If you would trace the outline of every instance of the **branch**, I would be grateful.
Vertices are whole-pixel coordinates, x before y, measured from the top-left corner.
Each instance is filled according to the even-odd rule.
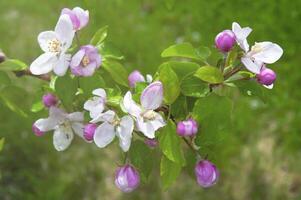
[[[27,76],[31,76],[42,80],[47,81],[49,82],[51,79],[49,75],[48,74],[40,75],[35,75],[30,72],[30,70],[26,69],[27,70],[18,71],[14,71],[15,75],[18,77]]]

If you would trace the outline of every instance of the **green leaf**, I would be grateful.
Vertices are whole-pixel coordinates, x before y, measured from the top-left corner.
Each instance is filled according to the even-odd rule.
[[[143,182],[147,182],[152,170],[153,166],[153,159],[149,159],[152,157],[152,150],[145,145],[142,141],[137,140],[132,143],[132,144],[129,152],[131,160],[131,162],[139,171],[140,172],[140,176]]]
[[[202,59],[197,52],[193,46],[189,43],[181,43],[183,44],[179,44],[173,45],[164,50],[161,54],[161,57],[182,57],[189,58],[193,59],[202,60]]]
[[[120,51],[120,50],[116,48],[116,47],[113,43],[109,42],[105,42],[97,46],[98,49],[100,53],[103,57],[105,59],[111,59],[120,60],[124,59],[124,57]]]
[[[186,98],[185,96],[181,95],[169,108],[171,113],[175,118],[176,116],[176,119],[182,119],[186,118],[186,116],[188,112],[188,110]]]
[[[267,99],[265,93],[265,88],[261,85],[256,82],[257,81],[250,80],[248,81],[239,81],[235,83],[242,95],[250,97],[254,97],[253,96],[257,97],[263,101],[264,102],[266,102]]]
[[[209,83],[214,83],[212,84],[220,83],[224,81],[223,75],[222,73],[218,68],[210,66],[204,66],[197,70],[197,72],[195,74],[196,77],[200,79]]]
[[[122,99],[121,92],[120,88],[116,88],[114,89],[110,88],[106,88],[107,98],[107,104],[111,106],[118,107],[120,106],[120,102]]]
[[[111,60],[107,60],[103,62],[103,68],[110,74],[114,81],[123,86],[128,87],[128,73],[127,71],[119,62]]]
[[[28,107],[27,109],[27,104],[21,101],[22,100],[27,98],[27,96],[28,96],[26,91],[18,87],[14,86],[8,86],[4,88],[3,88],[0,94],[0,97],[4,105],[8,107],[9,109],[23,117],[28,117],[28,116],[25,110],[29,109]]]
[[[180,174],[182,166],[181,165],[170,160],[166,157],[163,155],[161,159],[160,168],[160,174],[162,182],[163,188],[165,190],[169,188],[176,180],[177,178]]]
[[[199,69],[200,68],[199,64],[192,62],[188,62],[182,61],[184,62],[176,61],[169,61],[160,65],[158,71],[162,70],[161,69],[161,67],[163,67],[167,65],[171,66],[174,71],[177,75],[180,81],[188,75],[193,73]]]
[[[103,27],[97,30],[97,31],[92,38],[90,42],[91,45],[98,46],[106,39],[108,30],[108,26],[107,25]]]
[[[0,89],[4,86],[6,86],[10,84],[11,82],[10,78],[9,77],[6,72],[2,71],[0,71]]]
[[[175,73],[170,65],[170,63],[164,63],[158,68],[160,68],[159,75],[159,80],[163,83],[164,95],[164,99],[167,104],[171,104],[176,100],[180,93],[180,83],[178,79],[177,74]]]
[[[62,102],[64,106],[68,109],[72,108],[73,101],[75,97],[76,91],[77,93],[78,84],[78,80],[75,79],[77,78],[71,78],[71,77],[67,75],[63,77],[58,77],[55,82],[55,90],[57,95]]]
[[[182,151],[181,144],[181,138],[177,135],[176,131],[176,127],[174,123],[170,120],[166,123],[168,124],[160,130],[159,140],[159,144],[160,148],[165,156],[170,160],[174,162],[180,164],[178,165],[184,166],[185,164],[185,159]]]
[[[222,140],[224,134],[226,129],[230,126],[231,113],[232,107],[232,102],[226,97],[222,97],[214,94],[210,94],[212,95],[197,100],[193,109],[193,117],[199,124],[201,128],[200,130],[201,132],[197,134],[196,139],[196,144],[202,148],[203,147],[217,143]]]
[[[8,59],[6,60],[2,63],[0,65],[0,70],[19,71],[24,70],[28,68],[28,66],[23,62],[19,60],[15,59]]]
[[[194,97],[198,98],[207,96],[208,92],[209,94],[209,89],[208,84],[193,76],[188,76],[184,78],[181,83],[181,91],[183,95],[187,96]]]
[[[43,102],[41,100],[39,101],[34,103],[31,108],[31,112],[35,113],[40,111],[43,110],[44,106]]]
[[[211,54],[211,52],[209,48],[207,47],[201,46],[196,49],[197,54],[202,60],[206,60]]]
[[[2,151],[4,146],[5,140],[5,138],[1,138],[0,141],[0,153]]]
[[[99,88],[103,88],[105,87],[105,83],[103,79],[100,75],[101,74],[95,73],[93,76],[89,77],[79,77],[79,83],[80,87],[83,91],[85,96],[90,96],[92,95],[92,91]]]

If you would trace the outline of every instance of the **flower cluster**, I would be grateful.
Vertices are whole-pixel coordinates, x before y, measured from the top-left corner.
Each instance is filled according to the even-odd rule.
[[[188,44],[174,45],[168,48],[162,53],[163,57],[182,57],[191,58],[203,61],[207,65],[202,67],[198,63],[175,61],[162,64],[154,77],[149,74],[145,76],[136,70],[129,74],[115,60],[110,63],[109,59],[118,57],[110,55],[108,59],[104,53],[101,57],[99,52],[102,47],[103,37],[99,35],[105,30],[101,29],[96,34],[100,39],[96,43],[92,42],[85,45],[79,45],[79,31],[87,25],[89,20],[89,12],[77,7],[71,10],[64,7],[62,11],[54,31],[46,31],[39,34],[38,41],[44,53],[35,60],[30,66],[30,72],[34,75],[42,75],[53,71],[55,75],[49,85],[66,75],[69,79],[74,89],[71,95],[85,99],[74,103],[68,102],[74,107],[68,108],[64,102],[61,93],[49,86],[53,90],[42,97],[42,103],[49,112],[49,117],[39,119],[33,123],[32,129],[36,136],[42,136],[49,131],[53,131],[53,145],[57,151],[64,151],[69,147],[75,135],[90,144],[94,144],[100,148],[105,148],[117,138],[120,147],[125,156],[125,160],[122,166],[117,169],[115,175],[115,184],[122,192],[131,192],[139,186],[141,169],[136,166],[128,156],[133,139],[143,141],[142,146],[150,150],[159,146],[162,151],[161,170],[161,176],[166,174],[168,185],[174,174],[168,174],[170,170],[163,167],[180,168],[185,165],[185,159],[179,142],[184,141],[197,157],[195,168],[196,183],[205,188],[210,187],[217,183],[220,173],[216,166],[201,154],[200,145],[195,142],[203,131],[201,125],[215,113],[208,111],[204,118],[200,117],[206,109],[202,104],[202,110],[198,109],[206,97],[215,98],[215,94],[210,96],[218,86],[228,86],[228,80],[254,80],[268,88],[272,88],[277,74],[266,66],[275,62],[282,56],[283,52],[280,46],[271,42],[262,42],[256,43],[250,49],[247,39],[252,30],[248,27],[242,28],[236,21],[232,25],[232,30],[224,30],[215,37],[215,46],[222,54],[224,60],[214,67],[196,53],[198,51]],[[96,82],[97,87],[81,89],[80,80],[91,78],[102,63],[105,70],[109,73],[116,83],[122,85],[122,90],[117,85],[113,90]],[[234,79],[233,76],[243,68],[241,64],[249,71],[247,79]],[[229,64],[230,51],[238,54],[234,60],[238,65]],[[118,93],[117,97],[112,102],[112,96],[114,92]],[[209,88],[202,93],[197,91],[207,87]],[[74,37],[76,37],[77,44],[72,46]],[[98,79],[89,79],[94,84]],[[187,79],[192,80],[193,84],[187,83]],[[208,106],[212,109],[218,104]],[[203,84],[204,88],[196,88]],[[217,99],[223,99],[222,94]],[[194,106],[191,111],[187,108]],[[227,102],[220,105],[226,106]],[[69,67],[71,71],[67,75]],[[186,82],[183,88],[182,82]],[[72,80],[78,81],[73,84]],[[183,98],[178,98],[181,94]],[[233,47],[237,44],[237,48]]]

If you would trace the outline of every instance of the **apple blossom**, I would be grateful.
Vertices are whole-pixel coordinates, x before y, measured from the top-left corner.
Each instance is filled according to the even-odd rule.
[[[218,49],[223,52],[229,52],[235,44],[236,40],[235,39],[235,34],[230,30],[224,30],[216,36],[215,40],[215,44]]]
[[[38,128],[37,127],[34,123],[32,126],[32,130],[35,134],[36,136],[40,136],[44,135],[44,132],[43,132]]]
[[[97,127],[97,124],[89,123],[90,124],[86,124],[84,128],[84,132],[83,137],[88,141],[93,141],[93,136],[94,138],[95,131]]]
[[[249,51],[249,45],[247,41],[248,34],[249,35],[252,31],[252,29],[248,27],[241,28],[241,27],[238,23],[234,22],[232,24],[232,32],[234,33],[237,44],[246,52]]]
[[[210,162],[207,160],[202,160],[197,163],[195,167],[195,174],[199,185],[205,188],[213,186],[218,181],[219,177],[219,172],[215,165]]]
[[[193,136],[197,133],[198,129],[198,125],[196,121],[192,119],[190,119],[186,121],[180,121],[177,125],[177,131],[178,135],[183,136]]]
[[[62,151],[68,148],[72,141],[74,136],[74,133],[83,138],[83,125],[82,123],[84,119],[83,113],[79,112],[70,113],[70,114],[66,113],[62,110],[56,107],[52,106],[49,110],[49,117],[40,119],[35,122],[34,125],[39,131],[46,132],[52,130],[54,130],[53,141],[54,146],[57,151]]]
[[[71,10],[72,9],[66,8],[62,9],[61,15],[67,15],[69,16],[71,21],[73,25],[74,30],[78,31],[87,25],[89,21],[89,11],[87,10],[83,10],[83,9],[79,7],[76,7]]]
[[[70,64],[71,72],[76,76],[92,76],[97,68],[101,65],[102,59],[99,53],[98,52],[97,48],[91,45],[84,45],[86,46],[82,46],[78,52],[73,56]]]
[[[70,54],[66,53],[68,49],[71,45],[74,37],[74,31],[72,27],[72,23],[67,15],[61,15],[56,26],[54,31],[46,31],[39,34],[38,39],[39,44],[44,53],[35,60],[33,62],[30,66],[31,73],[35,75],[39,75],[46,74],[53,70],[56,75],[61,76],[65,75],[70,63],[71,58]]]
[[[104,89],[100,88],[92,91],[92,95],[93,93],[95,96],[91,98],[93,99],[87,100],[84,104],[84,109],[90,112],[90,116],[92,119],[92,120],[99,117],[102,112],[103,112],[105,108],[106,98],[106,93]]]
[[[134,124],[133,119],[129,116],[124,116],[120,119],[113,110],[109,110],[104,113],[101,114],[98,118],[91,121],[92,123],[103,122],[101,125],[96,128],[94,135],[94,141],[96,145],[100,148],[104,148],[105,147],[112,142],[116,135],[119,139],[119,144],[121,148],[126,153],[129,149],[131,144],[132,134],[134,128]]]
[[[163,86],[160,81],[156,81],[147,86],[142,93],[140,97],[141,106],[135,103],[133,99],[132,100],[132,95],[130,91],[127,92],[123,99],[122,106],[124,111],[128,113],[134,117],[136,121],[136,126],[137,130],[142,132],[145,136],[151,139],[155,137],[155,131],[162,127],[166,125],[166,124],[162,116],[158,113],[154,111],[156,109],[160,107],[162,103],[163,99]]]
[[[128,77],[129,86],[132,88],[134,88],[136,84],[136,83],[140,82],[144,82],[151,83],[153,79],[151,75],[149,74],[146,75],[146,81],[143,75],[137,70],[136,70],[131,73],[130,74]]]
[[[257,79],[258,82],[263,85],[269,89],[272,89],[273,88],[273,84],[276,79],[276,73],[272,70],[268,68],[264,67],[263,67],[260,72],[260,73],[256,75]]]
[[[50,108],[48,107],[54,106],[58,103],[58,99],[53,94],[49,93],[48,93],[44,95],[43,95],[42,99],[44,106]]]
[[[140,182],[140,177],[138,172],[133,166],[129,165],[125,165],[125,166],[118,168],[115,173],[115,185],[122,191],[126,193],[132,192],[134,190],[139,186]]]

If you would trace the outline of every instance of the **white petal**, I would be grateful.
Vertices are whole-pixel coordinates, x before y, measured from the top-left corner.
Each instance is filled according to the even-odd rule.
[[[149,121],[145,121],[145,123],[142,117],[138,117],[140,118],[137,118],[136,125],[137,125],[137,129],[142,132],[145,136],[151,139],[155,138],[155,131],[153,126],[151,122]]]
[[[65,119],[65,113],[60,109],[55,107],[51,107],[49,111],[49,117],[44,119],[40,119],[35,122],[35,126],[39,129],[44,132],[55,129],[56,127],[62,123]]]
[[[59,151],[63,151],[68,148],[71,143],[73,139],[73,134],[72,130],[70,126],[59,126],[59,127],[55,129],[53,137],[53,144],[56,150]]]
[[[115,136],[115,133],[114,126],[106,122],[105,122],[102,124],[95,130],[94,139],[95,144],[99,147],[102,148],[106,146],[112,142]]]
[[[82,60],[85,55],[85,51],[83,50],[79,50],[72,58],[70,65],[70,66],[74,67],[79,66],[82,61]]]
[[[263,49],[258,53],[254,53],[252,57],[256,60],[258,60],[268,64],[271,64],[275,62],[281,57],[283,53],[283,49],[278,45],[274,43],[270,42],[261,42],[255,44],[259,46]]]
[[[155,120],[150,121],[152,125],[154,130],[156,131],[160,128],[165,126],[166,124],[163,118],[160,114],[157,113],[155,119]]]
[[[123,99],[122,106],[125,112],[127,112],[131,115],[136,117],[140,116],[140,114],[142,111],[140,107],[136,104],[132,98],[132,95],[130,91],[128,91],[124,97]]]
[[[75,32],[73,29],[73,25],[71,20],[69,16],[65,14],[62,14],[59,19],[55,28],[55,31],[60,40],[63,45],[63,48],[66,50],[71,46]]]
[[[41,55],[35,60],[33,62],[30,66],[30,70],[32,74],[36,75],[40,75],[49,73],[52,69],[53,71],[54,66],[57,62],[57,57],[52,53],[45,53]]]
[[[160,81],[156,81],[147,86],[142,93],[140,99],[142,107],[146,109],[153,110],[154,110],[161,106],[163,99],[163,86],[161,82]]]
[[[75,133],[79,136],[84,139],[84,135],[83,137],[84,131],[84,126],[83,124],[78,122],[73,122],[75,123],[71,123],[72,128]]]
[[[101,113],[100,115],[95,118],[94,118],[90,121],[91,123],[104,122],[112,122],[115,117],[115,115],[116,115],[114,111],[110,110],[106,111],[105,113]]]
[[[269,89],[273,89],[274,85],[275,84],[270,84],[272,85],[262,85],[266,88]]]
[[[67,118],[71,121],[76,122],[83,122],[84,120],[84,114],[81,112],[74,112],[69,114],[68,114]]]
[[[49,45],[49,41],[54,40],[52,39],[56,39],[58,38],[55,32],[53,31],[44,31],[46,32],[41,32],[38,36],[38,42],[41,48],[44,52],[49,52],[49,48],[48,50]]]
[[[119,144],[123,151],[126,152],[129,150],[131,144],[132,134],[134,128],[134,124],[133,119],[129,116],[125,116],[121,118],[120,126],[117,129],[116,133],[119,138]]]
[[[106,93],[104,89],[101,88],[93,90],[92,94],[97,95],[95,96],[103,97],[101,98],[106,99]]]
[[[146,77],[147,83],[151,83],[153,81],[153,77],[149,74],[147,74]]]
[[[69,54],[61,54],[59,57],[58,61],[54,66],[54,73],[59,76],[64,76],[66,73],[70,63],[71,57],[71,55]]]
[[[260,72],[261,66],[254,63],[250,58],[246,57],[242,57],[241,60],[241,61],[248,70],[256,74],[259,74]]]
[[[242,28],[241,28],[239,24],[235,22],[233,22],[232,26],[232,30],[235,35],[236,39],[237,42],[240,47],[246,52],[250,51],[249,50],[249,45],[246,39],[247,39],[248,35],[251,33],[252,29],[248,27]]]
[[[104,106],[105,106],[100,97],[94,97],[90,100],[87,100],[84,104],[84,109],[89,111],[90,113],[90,117],[93,119],[98,117],[103,111],[104,110]]]

